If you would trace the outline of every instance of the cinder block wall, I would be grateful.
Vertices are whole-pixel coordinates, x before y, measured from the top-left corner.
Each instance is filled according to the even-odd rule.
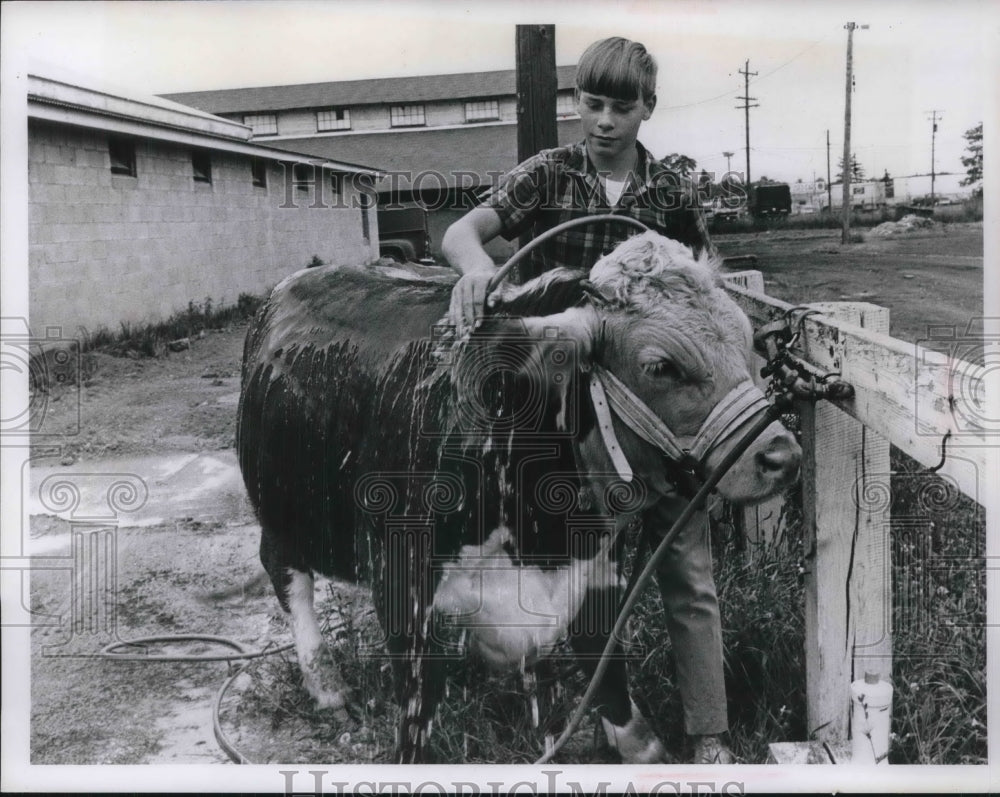
[[[328,173],[321,202],[317,204],[315,189],[299,190],[287,184],[282,164],[269,161],[266,188],[252,186],[250,157],[212,150],[212,183],[194,181],[190,147],[143,138],[136,143],[136,177],[111,174],[107,134],[94,130],[34,121],[29,124],[29,256],[30,324],[33,331],[56,325],[72,335],[106,326],[115,329],[122,322],[155,322],[209,297],[215,307],[235,303],[240,293],[262,294],[287,275],[306,266],[315,254],[327,263],[362,264],[378,258],[376,210],[367,210],[369,227],[365,238],[361,210],[349,175],[345,175],[343,202],[333,199]]]

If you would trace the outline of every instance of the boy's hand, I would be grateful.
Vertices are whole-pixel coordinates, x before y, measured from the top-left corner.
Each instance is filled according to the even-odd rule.
[[[484,243],[496,237],[501,227],[500,217],[496,211],[487,207],[477,207],[450,226],[442,239],[442,252],[450,265],[462,274],[453,289],[449,311],[450,320],[460,335],[472,327],[477,319],[482,317],[489,280],[496,271],[496,267],[484,248]]]
[[[495,273],[492,269],[483,269],[474,270],[464,274],[454,286],[450,302],[449,315],[451,323],[455,325],[460,336],[475,325],[476,321],[483,316],[488,284]]]

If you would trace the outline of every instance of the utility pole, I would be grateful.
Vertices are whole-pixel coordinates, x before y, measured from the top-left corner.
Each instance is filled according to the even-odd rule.
[[[828,203],[827,208],[830,213],[832,213],[832,190],[831,183],[830,150],[830,136],[828,128],[826,134],[827,169],[827,183]]]
[[[736,153],[725,151],[721,154],[726,158],[727,162],[727,174],[731,173],[730,158]]]
[[[517,97],[518,163],[543,149],[557,146],[556,105],[557,76],[555,62],[555,25],[516,25],[516,73]]]
[[[517,25],[515,32],[516,78],[517,100],[517,132],[518,162],[522,162],[543,149],[557,146],[556,104],[557,76],[555,53],[555,25]],[[529,272],[528,262],[524,261],[518,265],[514,276],[517,281],[523,282],[539,275]],[[523,248],[530,239],[530,233],[524,233],[518,241]]]
[[[843,26],[848,30],[846,70],[845,126],[843,172],[843,199],[842,244],[847,244],[849,239],[850,218],[851,210],[850,194],[851,172],[852,168],[850,143],[851,123],[851,105],[853,82],[853,33],[855,28],[868,29],[867,25],[857,25],[852,21]]]
[[[932,115],[932,141],[931,164],[931,206],[933,209],[935,198],[935,138],[936,138],[938,115],[941,111],[936,109],[931,111]]]
[[[745,111],[746,158],[746,172],[744,180],[745,186],[749,191],[750,181],[750,144],[749,121],[749,109],[752,107],[759,107],[758,103],[751,105],[750,102],[757,99],[749,96],[749,76],[757,76],[758,72],[749,72],[749,61],[747,58],[744,70],[739,70],[740,74],[744,75],[745,81],[745,95],[737,98],[744,101],[744,105],[736,107]]]

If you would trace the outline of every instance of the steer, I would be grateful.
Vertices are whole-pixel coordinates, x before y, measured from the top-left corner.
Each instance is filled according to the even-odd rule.
[[[245,344],[237,442],[244,481],[262,527],[261,558],[284,610],[289,613],[304,684],[318,704],[345,718],[352,698],[322,638],[312,607],[314,575],[371,582],[403,712],[396,755],[399,762],[423,761],[426,738],[449,664],[466,652],[499,669],[532,665],[566,640],[591,673],[610,633],[621,591],[620,561],[628,523],[660,501],[682,510],[693,464],[668,457],[629,416],[637,413],[670,430],[681,449],[696,452],[701,469],[712,469],[762,411],[763,395],[750,384],[751,325],[720,285],[715,264],[662,235],[647,233],[628,239],[586,274],[559,269],[521,286],[505,286],[490,297],[485,320],[463,341],[439,321],[448,307],[454,275],[437,268],[329,267],[299,271],[277,286],[253,324]],[[797,477],[800,451],[792,435],[775,421],[766,429],[717,486],[724,499],[755,502],[775,493]],[[609,741],[627,763],[660,760],[664,749],[628,695],[624,662],[616,656],[602,681],[596,701]]]

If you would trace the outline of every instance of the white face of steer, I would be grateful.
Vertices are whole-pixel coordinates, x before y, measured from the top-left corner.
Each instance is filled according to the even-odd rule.
[[[558,330],[560,336],[572,340],[584,361],[597,362],[620,378],[672,431],[686,448],[712,409],[734,387],[750,378],[751,328],[748,320],[719,284],[714,265],[707,260],[696,261],[684,245],[651,232],[630,239],[595,265],[590,279],[610,301],[608,308],[577,307],[553,316],[525,320],[529,334],[542,339],[540,357],[544,364],[544,339]],[[721,481],[718,488],[723,497],[740,503],[763,500],[797,478],[801,451],[792,434],[776,421],[766,430]],[[616,432],[633,471],[654,494],[667,492],[661,454],[615,418]],[[600,436],[595,432],[580,444],[589,463],[608,465]],[[711,471],[738,440],[742,429],[736,429],[711,451],[705,465]]]

